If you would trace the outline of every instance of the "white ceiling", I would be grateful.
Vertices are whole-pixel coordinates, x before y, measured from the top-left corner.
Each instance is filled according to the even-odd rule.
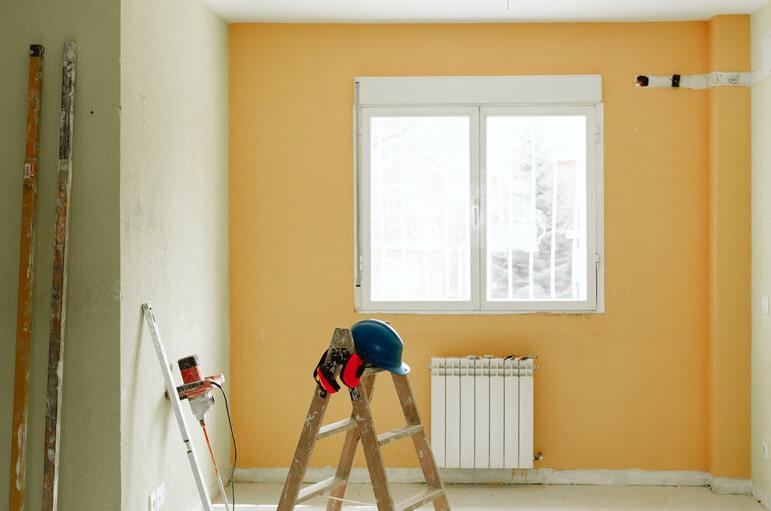
[[[230,21],[295,22],[502,22],[537,21],[605,21],[697,20],[708,19],[719,14],[744,14],[753,12],[765,4],[768,0],[202,0],[216,12]]]

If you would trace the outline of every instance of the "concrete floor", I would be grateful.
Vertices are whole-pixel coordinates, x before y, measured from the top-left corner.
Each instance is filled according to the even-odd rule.
[[[629,511],[764,511],[763,507],[748,496],[716,495],[706,488],[696,487],[641,487],[508,485],[504,486],[478,485],[449,485],[447,489],[448,497],[454,510],[463,510],[578,511],[624,510]],[[267,511],[275,508],[283,485],[276,483],[237,484],[237,504],[257,504],[254,511]],[[356,484],[350,486],[346,498],[356,502],[344,503],[345,508],[363,511],[373,509],[374,499],[370,485]],[[392,484],[393,499],[397,502],[423,489],[422,485]],[[326,503],[326,497],[317,497],[297,507],[305,511],[323,510]],[[420,509],[431,509],[430,505]]]

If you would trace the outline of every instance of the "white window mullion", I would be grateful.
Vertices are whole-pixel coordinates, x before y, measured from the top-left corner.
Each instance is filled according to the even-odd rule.
[[[470,177],[471,183],[471,247],[470,252],[471,274],[471,290],[472,302],[471,306],[473,310],[480,310],[482,297],[481,293],[483,276],[480,263],[481,253],[481,233],[483,223],[481,189],[481,154],[480,127],[480,109],[475,107],[471,121],[471,173]]]
[[[486,158],[486,130],[487,125],[485,120],[484,109],[480,107],[478,110],[479,114],[479,160],[478,189],[480,205],[479,235],[477,249],[477,258],[480,272],[479,277],[478,301],[480,312],[484,307],[488,291],[488,264],[486,244],[487,244],[488,214],[487,209]]]

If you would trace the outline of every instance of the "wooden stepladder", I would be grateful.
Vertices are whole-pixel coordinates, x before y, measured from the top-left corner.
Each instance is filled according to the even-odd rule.
[[[451,510],[417,409],[410,385],[406,375],[391,374],[407,424],[401,428],[378,435],[375,429],[370,406],[376,375],[381,369],[367,369],[361,379],[359,386],[350,391],[352,413],[349,418],[323,426],[322,422],[331,396],[316,387],[281,497],[276,511],[291,511],[297,504],[330,491],[326,511],[340,511],[358,444],[361,440],[379,511],[410,511],[432,501],[436,511]],[[389,488],[380,447],[390,442],[411,436],[428,489],[395,505]],[[301,488],[316,441],[342,432],[346,435],[335,476],[314,484]],[[335,329],[330,345],[330,352],[335,348],[344,348],[351,353],[355,352],[351,331],[347,329]]]

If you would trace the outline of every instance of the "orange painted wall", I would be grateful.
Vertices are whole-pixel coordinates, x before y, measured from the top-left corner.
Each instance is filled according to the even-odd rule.
[[[351,121],[352,77],[372,75],[453,75],[602,74],[606,112],[605,220],[606,226],[606,315],[511,315],[489,316],[378,315],[395,325],[406,341],[405,359],[414,367],[411,380],[426,423],[429,415],[429,373],[425,368],[431,355],[534,353],[540,357],[536,383],[536,448],[546,456],[540,467],[710,470],[710,391],[709,288],[710,196],[709,97],[702,91],[637,90],[633,78],[639,73],[697,73],[709,70],[709,23],[692,23],[475,25],[302,25],[232,24],[230,30],[230,227],[232,386],[235,426],[239,435],[240,467],[288,467],[313,388],[310,373],[335,326],[347,326],[364,317],[353,312],[353,186]],[[381,429],[401,424],[390,383],[383,379],[375,394],[375,410]],[[410,442],[398,442],[385,448],[386,461],[393,466],[415,466]],[[313,460],[316,466],[336,464],[339,441],[325,439]],[[345,394],[335,397],[330,419],[343,417],[348,404]]]

